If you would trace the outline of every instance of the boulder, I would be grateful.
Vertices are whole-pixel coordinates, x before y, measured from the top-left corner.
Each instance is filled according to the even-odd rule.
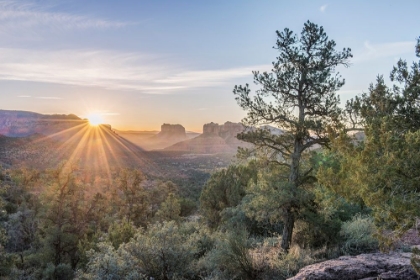
[[[377,253],[373,254],[364,254],[356,256],[344,256],[337,259],[327,261],[307,266],[301,269],[297,275],[288,280],[341,280],[345,279],[350,280],[391,280],[403,279],[408,280],[413,279],[418,279],[417,275],[414,271],[410,264],[411,253],[392,253],[390,254]]]

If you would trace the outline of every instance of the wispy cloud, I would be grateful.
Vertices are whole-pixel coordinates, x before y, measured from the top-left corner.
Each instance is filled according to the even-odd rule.
[[[223,84],[226,82],[236,78],[251,76],[253,70],[263,70],[267,68],[267,65],[259,65],[261,66],[246,67],[225,69],[215,70],[191,71],[186,71],[167,77],[163,79],[156,80],[156,82],[164,84],[169,84],[174,86],[178,85],[181,87],[200,87],[215,86]]]
[[[18,31],[34,32],[34,30],[53,29],[76,29],[99,28],[119,28],[133,23],[96,18],[92,16],[78,15],[67,13],[53,11],[50,7],[41,6],[35,2],[23,1],[6,1],[0,1],[0,32],[5,33],[10,33]]]
[[[328,4],[324,4],[326,5],[322,5],[319,9],[321,12],[325,12],[328,6]]]
[[[41,99],[56,100],[60,100],[63,98],[51,96],[42,96],[40,97],[36,97],[37,99]]]
[[[135,53],[127,53],[111,51],[71,50],[47,51],[20,49],[0,48],[0,80],[12,80],[29,81],[86,86],[93,86],[111,89],[123,89],[140,91],[151,94],[166,93],[191,88],[211,87],[231,83],[233,79],[252,76],[251,70],[258,70],[270,69],[271,65],[213,70],[194,70],[181,68],[175,64],[168,63],[166,58],[159,58],[153,55],[147,55]]]
[[[398,57],[405,54],[414,53],[414,48],[415,42],[413,41],[393,42],[389,43],[373,44],[368,41],[367,40],[364,44],[363,48],[355,52],[352,62],[356,63],[357,62],[362,62],[374,59],[386,57]]]

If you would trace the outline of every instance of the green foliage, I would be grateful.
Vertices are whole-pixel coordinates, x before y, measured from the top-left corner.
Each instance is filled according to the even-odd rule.
[[[83,237],[87,232],[90,226],[90,222],[96,218],[95,208],[97,207],[100,201],[101,197],[96,197],[92,200],[87,199],[82,185],[75,180],[73,170],[67,171],[63,169],[51,170],[51,184],[45,193],[43,198],[44,204],[47,206],[43,215],[46,215],[42,225],[43,237],[42,235],[43,249],[46,257],[55,267],[63,263],[71,264],[72,269],[75,269],[80,259],[78,249],[79,239]]]
[[[152,224],[147,230],[137,229],[135,236],[127,243],[123,244],[117,249],[109,243],[99,243],[97,251],[91,250],[90,255],[90,260],[86,270],[77,272],[81,279],[144,279],[152,277],[155,279],[193,279],[199,272],[195,270],[195,260],[206,254],[212,247],[213,241],[207,237],[207,233],[200,233],[197,228],[197,225],[185,224],[179,226],[174,221]]]
[[[156,214],[156,218],[160,221],[178,221],[180,220],[181,206],[179,198],[174,195],[176,194],[170,193],[166,199],[161,205],[159,210],[158,210]]]
[[[63,280],[69,280],[73,279],[74,275],[74,272],[70,265],[68,264],[61,263],[56,266],[54,264],[50,263],[49,263],[43,273],[43,279],[50,280],[54,280],[58,279]]]
[[[343,223],[352,219],[355,215],[362,214],[366,214],[370,213],[370,209],[360,204],[360,200],[356,200],[356,203],[351,203],[335,192],[326,187],[322,183],[324,178],[320,178],[318,171],[318,178],[320,182],[316,183],[310,191],[308,199],[300,213],[294,241],[302,248],[320,248],[326,246],[329,248],[335,247],[341,240],[339,232]],[[321,169],[329,168],[336,173],[340,166],[340,163],[335,154],[327,149],[323,151],[315,153],[311,159],[314,169],[314,173]]]
[[[376,228],[373,221],[372,217],[367,216],[355,215],[352,220],[344,223],[341,229],[340,234],[344,237],[344,242],[342,248],[343,253],[351,255],[355,255],[363,253],[369,253],[378,250],[378,240],[374,237],[376,233]]]
[[[255,181],[257,176],[257,170],[255,162],[251,162],[247,165],[232,165],[227,168],[214,172],[207,182],[202,191],[200,199],[200,207],[201,213],[205,218],[210,227],[215,228],[221,224],[222,216],[222,211],[227,208],[237,206],[245,195],[245,191],[246,187],[250,181]]]
[[[110,280],[117,279],[144,280],[149,279],[137,272],[136,264],[131,256],[121,249],[116,250],[110,243],[98,243],[98,248],[96,251],[92,250],[89,253],[89,261],[86,271],[79,270],[77,273],[77,278],[83,280],[100,280],[105,279]]]
[[[121,221],[114,222],[109,228],[108,231],[108,239],[109,241],[115,249],[119,248],[121,244],[124,244],[130,241],[130,239],[134,237],[136,231],[136,227],[130,222],[126,219],[124,219]]]
[[[189,264],[193,261],[194,253],[193,244],[189,243],[188,235],[184,235],[174,221],[160,223],[152,225],[146,232],[139,232],[132,241],[124,245],[124,249],[134,258],[138,265],[138,269],[141,273],[157,279],[171,279],[183,276],[190,272]]]
[[[249,250],[250,246],[247,233],[244,231],[237,231],[229,234],[226,239],[221,241],[217,250],[217,254],[214,258],[215,263],[219,270],[223,272],[224,277],[231,279],[256,279],[258,272],[254,267],[251,256]]]
[[[259,221],[269,220],[272,224],[283,220],[284,215],[282,207],[283,205],[293,199],[290,190],[291,187],[287,180],[281,179],[285,174],[281,168],[273,168],[259,173],[256,182],[251,184],[247,190],[247,194],[243,207],[247,215]]]
[[[370,85],[368,92],[361,95],[347,103],[347,114],[353,125],[365,131],[365,139],[353,139],[343,132],[334,142],[334,155],[339,164],[333,167],[320,168],[318,175],[320,182],[336,193],[361,205],[365,205],[371,209],[380,233],[391,228],[398,235],[411,228],[420,214],[418,203],[420,188],[418,182],[420,166],[420,64],[415,62],[410,69],[405,61],[400,60],[392,71],[390,76],[395,85],[390,89],[380,75],[375,84]]]
[[[117,180],[117,187],[112,191],[111,202],[114,208],[112,211],[116,213],[117,219],[121,220],[126,219],[131,222],[137,227],[147,227],[155,218],[162,220],[174,218],[178,220],[181,213],[181,206],[179,197],[177,196],[178,188],[172,181],[160,182],[162,181],[154,182],[152,186],[146,179],[144,175],[138,170],[124,169],[119,172]],[[162,211],[161,207],[166,207],[165,214]],[[160,209],[159,218],[155,216]]]
[[[137,170],[129,170],[125,169],[120,171],[118,179],[117,188],[118,192],[114,194],[115,205],[117,205],[119,212],[119,217],[126,218],[137,226],[147,226],[147,224],[151,218],[151,212],[149,203],[149,196],[147,191],[142,183],[144,182],[145,178],[141,172]]]
[[[182,217],[186,217],[191,215],[195,213],[197,209],[197,202],[198,200],[195,201],[189,198],[182,197],[179,199],[180,207],[180,216]]]

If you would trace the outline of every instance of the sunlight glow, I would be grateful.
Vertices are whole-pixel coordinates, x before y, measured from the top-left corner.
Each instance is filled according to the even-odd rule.
[[[92,113],[88,115],[87,114],[87,119],[88,119],[91,126],[97,126],[104,123],[104,120],[101,114],[97,113]]]

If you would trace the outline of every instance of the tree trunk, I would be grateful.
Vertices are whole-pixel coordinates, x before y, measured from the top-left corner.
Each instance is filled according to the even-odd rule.
[[[297,189],[299,185],[299,166],[301,154],[302,141],[298,134],[298,136],[295,140],[294,147],[294,152],[291,156],[291,162],[289,179],[289,183],[291,186],[290,193],[291,191],[291,201],[289,201],[283,209],[284,213],[284,226],[281,246],[287,253],[291,244],[294,225],[295,220],[294,211],[295,201],[297,193]]]
[[[289,206],[289,208],[285,210],[284,225],[282,239],[281,247],[287,252],[288,252],[291,243],[294,225],[295,219],[294,215]]]

